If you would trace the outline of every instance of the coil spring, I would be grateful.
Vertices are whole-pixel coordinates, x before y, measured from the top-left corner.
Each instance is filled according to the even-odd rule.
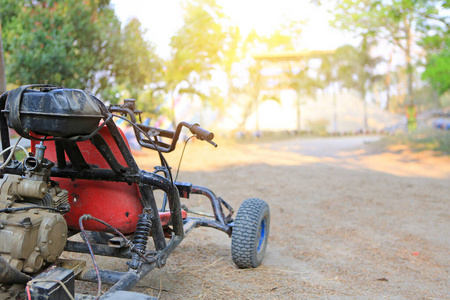
[[[150,233],[152,226],[151,214],[149,213],[144,213],[140,215],[139,216],[139,220],[137,221],[137,225],[133,240],[134,246],[135,244],[135,249],[143,253],[145,252],[147,243]]]

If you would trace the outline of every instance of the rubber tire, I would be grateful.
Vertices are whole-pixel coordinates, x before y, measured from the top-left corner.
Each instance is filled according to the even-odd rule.
[[[251,198],[245,200],[241,205],[235,219],[232,231],[231,252],[234,263],[240,268],[255,268],[260,265],[264,257],[268,241],[270,225],[270,210],[268,204],[263,200],[256,198]]]
[[[110,233],[102,232],[90,231],[86,231],[86,235],[89,241],[92,243],[104,245],[108,245],[109,239],[110,239],[115,236],[114,235]]]

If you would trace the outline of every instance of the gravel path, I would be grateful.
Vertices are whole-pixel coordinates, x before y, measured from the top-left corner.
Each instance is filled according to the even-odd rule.
[[[171,256],[166,267],[152,272],[134,289],[164,299],[293,299],[336,298],[441,299],[450,298],[450,158],[425,152],[413,153],[404,147],[393,147],[386,151],[374,149],[371,142],[375,138],[333,139],[296,140],[248,145],[221,145],[216,150],[204,143],[196,142],[187,148],[179,180],[209,187],[237,209],[244,198],[257,197],[267,200],[271,210],[271,233],[265,260],[259,268],[243,270],[235,268],[230,255],[230,239],[223,233],[205,228],[195,229]],[[194,197],[183,202],[191,209],[204,210],[208,209],[208,201]],[[138,156],[140,167],[151,171],[156,157]],[[104,268],[125,269],[114,259],[100,259],[100,266]],[[180,152],[168,155],[169,163],[176,167]]]

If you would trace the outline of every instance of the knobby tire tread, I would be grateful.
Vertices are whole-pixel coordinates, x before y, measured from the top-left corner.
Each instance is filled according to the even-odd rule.
[[[257,256],[255,253],[255,245],[260,223],[261,216],[265,213],[265,210],[270,211],[267,203],[260,199],[256,198],[250,198],[243,202],[237,213],[232,234],[232,259],[239,268],[253,268],[258,266],[262,262],[257,260]],[[269,211],[267,227],[269,226],[270,218],[270,213]],[[267,235],[269,232],[269,228],[267,228]]]

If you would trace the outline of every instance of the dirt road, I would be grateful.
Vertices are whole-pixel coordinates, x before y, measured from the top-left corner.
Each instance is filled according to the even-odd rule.
[[[358,141],[338,139],[308,140],[295,140],[247,145],[223,145],[216,149],[204,143],[197,142],[187,148],[179,180],[209,187],[237,209],[244,198],[257,197],[267,200],[271,209],[271,228],[269,244],[263,265],[257,269],[241,270],[234,267],[230,254],[230,239],[223,233],[206,228],[194,230],[168,260],[167,266],[148,275],[134,290],[165,299],[283,299],[340,298],[437,299],[450,298],[450,158],[429,153],[413,153],[403,147],[393,147],[387,151],[381,151],[371,145],[372,137]],[[191,209],[206,209],[208,202],[199,198],[193,198],[184,202]],[[151,169],[155,160],[140,155],[139,160],[141,168]],[[168,156],[170,164],[176,166],[180,151]],[[109,259],[101,259],[100,267],[117,266]],[[311,151],[311,145],[318,146],[317,151]]]

